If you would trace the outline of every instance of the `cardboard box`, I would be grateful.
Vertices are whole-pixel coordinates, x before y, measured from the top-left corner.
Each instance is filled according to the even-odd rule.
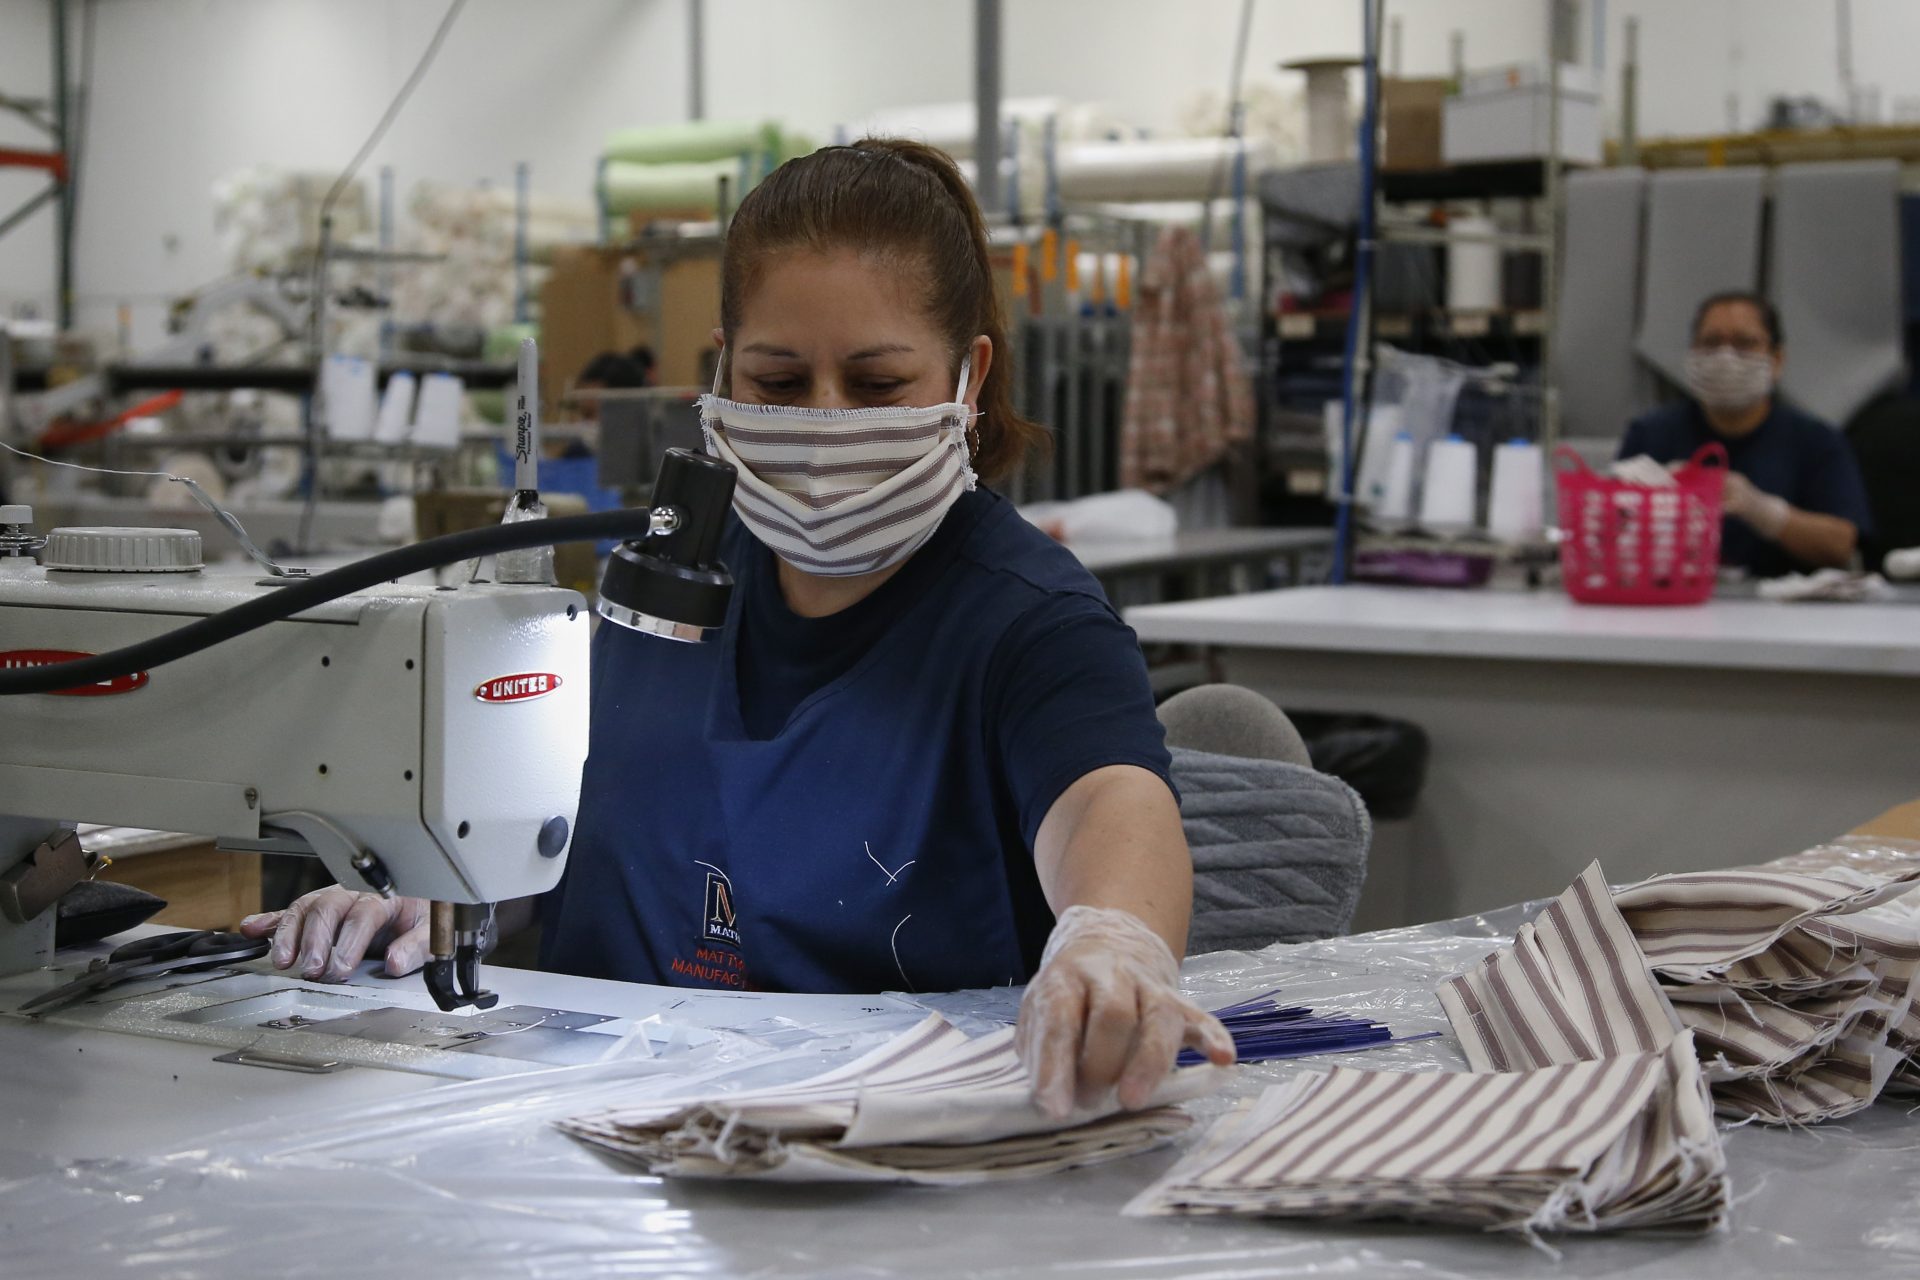
[[[484,489],[445,489],[414,494],[416,532],[422,540],[456,532],[500,524],[510,495],[504,490]],[[595,550],[593,544],[576,542],[555,547],[555,574],[558,584],[592,598],[597,590],[598,578]],[[585,514],[588,509],[585,499],[575,494],[546,492],[541,495],[551,517]]]
[[[98,879],[133,886],[165,899],[168,905],[152,918],[152,923],[183,929],[235,930],[240,919],[261,910],[261,861],[259,855],[217,851],[211,841],[195,841],[180,847],[113,857],[112,864],[98,874]]]
[[[1384,134],[1380,167],[1386,171],[1421,171],[1441,168],[1444,164],[1442,144],[1443,111],[1451,83],[1443,78],[1405,79],[1386,78],[1380,84],[1381,116]]]
[[[642,254],[590,246],[557,249],[541,298],[541,337],[543,381],[557,395],[569,389],[592,358],[606,352],[625,352],[642,343],[652,348],[656,358],[656,379],[660,385],[703,385],[704,362],[713,348],[711,333],[719,318],[719,261],[716,255],[686,256],[654,261]]]

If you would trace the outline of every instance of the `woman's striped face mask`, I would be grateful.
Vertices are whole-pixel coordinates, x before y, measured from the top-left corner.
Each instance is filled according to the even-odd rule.
[[[902,562],[928,540],[959,496],[977,486],[966,435],[973,414],[963,400],[970,374],[970,358],[963,361],[953,401],[933,406],[826,410],[740,403],[720,396],[721,372],[717,368],[713,392],[700,400],[707,452],[733,465],[737,473],[733,510],[753,533],[775,553],[803,572],[824,576],[850,576],[877,571]]]

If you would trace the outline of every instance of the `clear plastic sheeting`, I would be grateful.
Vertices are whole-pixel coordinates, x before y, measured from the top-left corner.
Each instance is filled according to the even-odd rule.
[[[1920,1275],[1920,1122],[1886,1103],[1810,1132],[1741,1127],[1725,1135],[1735,1201],[1731,1232],[1699,1240],[1631,1236],[1561,1241],[1558,1261],[1525,1244],[1466,1231],[1386,1225],[1121,1218],[1122,1206],[1172,1165],[1226,1107],[1296,1073],[1335,1063],[1395,1070],[1465,1069],[1451,1035],[1340,1057],[1240,1067],[1225,1093],[1190,1104],[1198,1124],[1176,1148],[1032,1182],[964,1189],[671,1183],[621,1170],[570,1141],[552,1121],[610,1103],[797,1080],[863,1052],[902,1028],[890,1017],[805,1025],[779,1018],[729,1031],[669,1058],[633,1057],[506,1078],[451,1083],[402,1099],[300,1115],[298,1078],[289,1077],[284,1120],[212,1134],[163,1159],[62,1162],[55,1153],[0,1152],[0,1220],[8,1280],[102,1275],[191,1278],[242,1274],[311,1277],[428,1273],[474,1277],[724,1276],[1213,1277],[1353,1275],[1446,1277],[1848,1274],[1857,1277]],[[1431,989],[1507,941],[1531,911],[1514,907],[1485,917],[1263,951],[1198,957],[1185,967],[1189,994],[1212,1006],[1277,988],[1291,1002],[1374,1017],[1404,1035],[1448,1026]],[[927,997],[920,1002],[975,1032],[1005,1024],[1017,1007],[1017,991]]]

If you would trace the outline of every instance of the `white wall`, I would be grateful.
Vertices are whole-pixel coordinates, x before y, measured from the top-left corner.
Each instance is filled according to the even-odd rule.
[[[1769,99],[1775,96],[1813,96],[1841,106],[1836,13],[1833,0],[1607,0],[1608,109],[1618,119],[1619,68],[1624,52],[1624,25],[1629,16],[1639,19],[1639,128],[1642,137],[1696,134],[1755,128],[1763,123]],[[1853,63],[1856,86],[1879,85],[1884,119],[1898,98],[1920,98],[1920,5],[1910,0],[1851,0]]]
[[[83,323],[109,327],[118,302],[133,304],[138,341],[157,335],[167,300],[223,271],[208,194],[214,180],[250,163],[332,171],[349,159],[411,67],[443,10],[438,0],[99,0],[92,136],[80,222],[78,287]],[[536,189],[585,195],[601,137],[616,126],[683,119],[687,100],[685,0],[472,0],[431,73],[365,172],[393,164],[403,189],[419,179],[510,182],[515,161],[531,162]],[[713,117],[776,117],[821,139],[872,109],[971,96],[972,0],[707,0],[707,109]],[[1196,94],[1225,92],[1240,0],[1005,0],[1005,93],[1105,103],[1121,118],[1164,132]],[[1742,125],[1753,125],[1771,92],[1838,96],[1832,0],[1611,0],[1607,5],[1609,83],[1616,82],[1625,17],[1640,18],[1642,134],[1691,133],[1725,128],[1728,93],[1738,94]],[[1450,30],[1463,30],[1472,66],[1537,58],[1544,43],[1545,0],[1390,0],[1389,13],[1402,19],[1405,74],[1444,73]],[[1359,51],[1359,0],[1256,0],[1248,83],[1293,83],[1278,62]],[[1857,81],[1881,85],[1883,102],[1920,95],[1920,2],[1853,0]],[[45,92],[49,64],[45,0],[0,0],[0,89],[21,96]],[[0,241],[0,308],[52,308],[51,217],[45,213]],[[22,199],[41,179],[0,169],[0,202]],[[0,140],[30,145],[24,127],[0,121]]]
[[[86,157],[78,245],[79,322],[108,327],[120,301],[134,306],[136,342],[158,336],[167,300],[225,271],[213,226],[210,190],[215,180],[245,165],[267,162],[290,169],[339,170],[361,144],[421,53],[445,6],[425,0],[103,0],[98,11],[90,148]],[[536,187],[585,194],[602,135],[623,122],[681,119],[686,105],[684,6],[674,0],[472,0],[405,111],[362,172],[371,183],[381,164],[394,165],[402,192],[419,178],[511,184],[516,160],[531,162]],[[44,0],[0,0],[0,74],[13,93],[42,92],[49,75]],[[0,238],[0,307],[31,299],[46,313],[51,303],[51,237],[41,216],[30,238]]]

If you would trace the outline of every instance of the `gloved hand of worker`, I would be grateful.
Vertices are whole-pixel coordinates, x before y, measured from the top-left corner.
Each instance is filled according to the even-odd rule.
[[[1729,471],[1725,479],[1722,504],[1726,513],[1742,519],[1757,533],[1770,541],[1779,541],[1791,513],[1791,506],[1782,498],[1759,489],[1743,475]]]
[[[1117,1085],[1119,1103],[1128,1110],[1144,1107],[1183,1047],[1197,1048],[1218,1066],[1230,1065],[1236,1058],[1231,1036],[1217,1019],[1180,997],[1178,961],[1165,942],[1139,918],[1123,910],[1075,905],[1060,915],[1020,1008],[1015,1045],[1031,1076],[1036,1104],[1051,1117],[1064,1117],[1077,1105],[1092,1106]]]
[[[398,977],[420,968],[429,957],[429,901],[418,898],[384,898],[376,894],[354,892],[336,885],[305,894],[283,910],[250,916],[240,921],[240,932],[249,937],[274,937],[269,955],[275,968],[288,969],[298,962],[302,975],[311,981],[337,982],[345,980],[368,954],[384,952],[386,974]]]

